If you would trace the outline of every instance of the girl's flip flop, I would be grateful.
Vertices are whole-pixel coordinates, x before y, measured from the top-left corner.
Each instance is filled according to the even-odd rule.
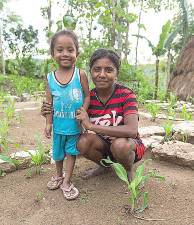
[[[75,185],[72,184],[68,187],[70,188],[64,188],[64,186],[62,185],[60,185],[60,189],[62,190],[64,197],[68,200],[73,200],[77,198],[79,194],[79,192],[77,188],[73,186]]]

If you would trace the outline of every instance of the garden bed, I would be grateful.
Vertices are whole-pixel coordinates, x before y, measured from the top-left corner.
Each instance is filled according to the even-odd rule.
[[[41,175],[35,175],[30,178],[26,178],[29,170],[18,170],[0,179],[0,197],[1,201],[0,208],[0,220],[2,225],[28,225],[84,225],[94,225],[98,224],[103,225],[128,225],[142,224],[151,225],[189,225],[194,224],[194,217],[191,215],[194,210],[194,197],[193,193],[194,187],[193,171],[189,169],[180,167],[166,162],[153,161],[148,164],[146,169],[158,169],[156,170],[167,179],[163,182],[155,180],[150,180],[144,187],[149,193],[149,208],[139,215],[139,216],[150,221],[135,218],[127,212],[126,207],[129,204],[127,190],[124,183],[119,180],[113,172],[84,181],[81,177],[85,169],[96,165],[80,156],[77,161],[73,179],[74,184],[80,189],[80,197],[76,201],[69,202],[64,199],[60,190],[52,191],[47,190],[46,186],[47,182],[55,171],[55,165],[43,165],[44,170]],[[38,109],[21,111],[21,123],[16,123],[12,125],[9,135],[15,142],[20,142],[20,149],[34,149],[35,145],[34,140],[34,136],[37,132],[47,144],[47,140],[43,137],[44,119],[40,116],[39,107]],[[162,122],[159,120],[153,123],[148,119],[140,117],[140,126],[157,125]],[[11,148],[11,152],[17,151],[12,143]],[[145,158],[149,158],[149,154],[146,154]],[[162,219],[155,221],[152,219]]]

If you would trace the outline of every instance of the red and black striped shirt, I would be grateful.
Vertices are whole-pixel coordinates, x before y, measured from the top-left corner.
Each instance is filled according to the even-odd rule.
[[[91,90],[90,95],[90,105],[88,110],[88,114],[90,118],[90,121],[95,124],[105,126],[114,126],[123,125],[124,123],[124,117],[129,114],[138,114],[137,104],[136,97],[132,90],[122,85],[116,83],[114,92],[105,104],[100,101],[97,95],[96,90],[96,89]]]

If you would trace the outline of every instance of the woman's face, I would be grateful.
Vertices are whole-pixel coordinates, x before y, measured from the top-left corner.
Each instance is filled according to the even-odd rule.
[[[91,74],[92,80],[96,88],[96,89],[101,90],[99,89],[106,90],[112,90],[113,85],[117,79],[117,75],[118,73],[117,69],[113,63],[109,58],[103,58],[96,60],[93,64],[93,65],[91,69]]]

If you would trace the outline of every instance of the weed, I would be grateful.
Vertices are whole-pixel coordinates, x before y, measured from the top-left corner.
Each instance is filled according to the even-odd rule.
[[[160,110],[160,106],[156,104],[152,103],[150,103],[145,106],[147,110],[151,113],[152,119],[152,121],[156,121],[155,120]]]
[[[6,174],[1,168],[0,171],[0,177],[4,177]]]
[[[29,168],[27,171],[26,176],[25,174],[26,178],[31,178],[33,173],[32,168]]]
[[[9,122],[12,118],[13,119],[15,111],[15,102],[12,100],[8,99],[7,105],[5,110],[4,111],[6,117]]]
[[[80,202],[84,204],[88,202],[89,198],[88,200],[88,195],[85,193],[81,195],[80,198]]]
[[[117,163],[111,161],[110,158],[108,158],[106,159],[101,160],[102,165],[104,165],[104,163],[108,164],[112,165],[111,166],[114,170],[119,178],[126,183],[128,188],[129,194],[129,200],[131,208],[131,210],[130,208],[131,213],[139,213],[145,210],[148,206],[148,192],[143,192],[142,188],[141,188],[145,183],[147,181],[151,178],[157,178],[160,180],[164,180],[164,177],[158,175],[156,171],[152,170],[152,171],[145,172],[145,165],[149,160],[144,161],[141,165],[137,167],[133,180],[129,183],[128,178],[127,172],[123,166],[121,164]],[[143,205],[139,208],[140,200],[144,199],[143,200]]]
[[[8,120],[5,118],[1,120],[0,123],[0,145],[2,149],[4,152],[8,150],[8,133],[9,127]]]
[[[44,196],[42,192],[41,191],[36,193],[35,202],[41,202],[39,201],[43,200]]]

